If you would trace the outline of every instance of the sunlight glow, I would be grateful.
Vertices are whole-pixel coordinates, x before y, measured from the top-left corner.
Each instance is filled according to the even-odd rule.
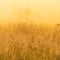
[[[18,14],[21,9],[21,6],[25,11],[28,6],[32,11],[30,18],[31,20],[29,20],[36,23],[39,23],[39,22],[48,23],[49,24],[49,23],[57,23],[60,22],[60,1],[59,0],[0,0],[0,21],[7,22],[7,21],[11,22],[13,20],[13,22],[16,20],[18,21],[19,20],[19,15]],[[38,15],[34,15],[36,11]],[[21,23],[23,20],[21,20]],[[22,15],[22,13],[20,15]],[[23,17],[24,20],[24,17]],[[38,15],[40,15],[38,16]],[[25,12],[24,12],[25,13]],[[27,13],[28,13],[28,12]],[[39,13],[39,14],[38,13]]]

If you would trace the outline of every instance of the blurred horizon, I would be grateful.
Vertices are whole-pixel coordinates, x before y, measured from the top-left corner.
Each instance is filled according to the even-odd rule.
[[[58,0],[41,0],[43,1],[39,0],[0,0],[0,22],[4,24],[5,23],[12,23],[13,22],[14,23],[19,22],[17,23],[22,22],[27,22],[39,24],[41,23],[48,24],[55,24],[60,23],[60,3],[59,5],[60,1]]]

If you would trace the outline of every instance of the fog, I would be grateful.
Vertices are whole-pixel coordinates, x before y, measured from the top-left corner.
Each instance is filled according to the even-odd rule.
[[[19,13],[20,9],[23,8],[25,10],[28,7],[31,9],[32,13],[31,13],[31,18],[29,19],[29,21],[32,21],[32,22],[37,23],[37,24],[41,22],[43,23],[48,23],[48,24],[51,24],[52,23],[52,24],[59,23],[60,22],[60,4],[59,3],[60,3],[60,1],[59,0],[42,0],[42,1],[41,0],[0,0],[0,20],[1,22],[7,22],[8,21],[8,22],[12,22],[13,21],[13,22],[20,22],[18,21],[19,20],[19,16],[16,13]],[[38,15],[36,15],[34,16],[35,12],[38,14]],[[20,20],[21,22],[25,20]],[[38,15],[40,15],[38,16]],[[24,13],[25,13],[25,12]],[[38,13],[39,13],[39,14]],[[33,19],[34,18],[34,19]],[[31,20],[30,19],[31,19]]]

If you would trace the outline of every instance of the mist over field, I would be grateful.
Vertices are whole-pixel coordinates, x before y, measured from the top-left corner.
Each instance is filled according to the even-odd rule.
[[[27,22],[27,18],[30,23],[32,22],[38,24],[42,23],[47,24],[55,24],[60,22],[60,1],[58,0],[41,0],[43,1],[39,0],[21,0],[23,1],[19,0],[0,0],[0,21],[5,22],[5,23],[8,22],[20,22],[18,21],[23,22]]]
[[[58,0],[0,0],[0,60],[60,60],[60,1]]]

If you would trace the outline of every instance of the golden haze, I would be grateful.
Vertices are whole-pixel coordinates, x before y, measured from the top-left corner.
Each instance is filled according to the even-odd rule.
[[[59,23],[60,22],[60,4],[59,4],[60,2],[59,0],[0,0],[0,21],[1,23],[12,22],[13,21],[13,22],[19,22],[20,19],[20,22],[26,21],[27,17],[29,22],[37,23],[37,24],[41,22],[43,23],[46,23],[47,24],[48,23],[48,24],[55,24],[55,23]],[[30,13],[30,15],[28,16],[28,14],[27,13]],[[31,11],[28,11],[30,9]],[[28,9],[28,8],[30,8]],[[21,11],[22,10],[22,11]],[[21,12],[21,13],[20,12]],[[20,13],[20,14],[19,14]],[[21,17],[21,18],[20,18]]]

